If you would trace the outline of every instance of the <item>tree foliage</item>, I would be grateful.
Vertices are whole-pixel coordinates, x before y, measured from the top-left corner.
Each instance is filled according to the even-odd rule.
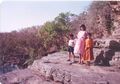
[[[66,36],[70,29],[69,29],[70,17],[70,13],[62,13],[57,17],[56,17],[54,21],[48,22],[41,26],[35,26],[20,30],[19,32],[15,31],[13,31],[9,33],[0,33],[1,40],[0,41],[0,56],[1,62],[0,64],[2,65],[7,63],[16,64],[20,67],[25,67],[32,63],[34,60],[40,58],[45,55],[52,51],[51,50],[52,47],[57,47],[54,50],[56,49],[59,50],[65,47],[66,40]]]

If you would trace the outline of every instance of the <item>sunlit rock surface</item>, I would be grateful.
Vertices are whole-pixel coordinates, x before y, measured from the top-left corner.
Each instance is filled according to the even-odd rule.
[[[4,84],[119,84],[120,80],[119,81],[120,75],[120,67],[110,66],[111,67],[103,66],[94,66],[92,63],[91,66],[81,65],[77,63],[78,61],[78,57],[74,58],[76,59],[76,63],[75,63],[71,65],[70,62],[66,61],[68,56],[67,57],[67,52],[65,52],[61,51],[63,52],[58,52],[53,54],[49,54],[48,56],[41,58],[43,59],[35,60],[33,64],[26,69],[22,70],[18,70],[11,72],[8,73],[0,76],[0,81]]]

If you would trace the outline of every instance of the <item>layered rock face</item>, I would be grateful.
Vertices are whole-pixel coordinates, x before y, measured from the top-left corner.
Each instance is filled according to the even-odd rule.
[[[119,81],[120,75],[120,69],[110,66],[112,67],[103,67],[91,65],[92,66],[81,65],[77,63],[77,62],[71,65],[70,62],[66,61],[68,56],[67,57],[67,52],[56,52],[58,53],[51,54],[38,60],[35,60],[33,64],[26,69],[24,70],[19,70],[8,73],[0,76],[0,82],[2,82],[4,84],[119,84],[120,80]],[[75,60],[78,61],[78,57],[76,57]]]
[[[111,9],[111,13],[110,14],[112,25],[111,23],[112,27],[112,28],[111,32],[112,34],[110,37],[110,35],[101,39],[96,39],[97,45],[98,46],[95,46],[97,50],[104,50],[105,51],[109,49],[113,52],[114,52],[114,56],[113,54],[114,57],[113,58],[117,60],[119,60],[120,56],[120,1],[111,1],[110,0],[109,5]]]
[[[113,25],[117,30],[120,26],[120,2],[118,1],[110,1],[110,6],[112,9],[112,15],[111,16],[113,21]]]

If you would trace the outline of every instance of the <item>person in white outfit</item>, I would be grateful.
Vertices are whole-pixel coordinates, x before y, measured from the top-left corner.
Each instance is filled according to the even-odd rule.
[[[72,63],[76,62],[75,61],[74,50],[75,41],[74,43],[74,36],[75,35],[71,34],[69,36],[68,49],[69,56],[67,57],[69,57],[67,61],[72,61]],[[73,59],[74,60],[72,60],[72,59]]]

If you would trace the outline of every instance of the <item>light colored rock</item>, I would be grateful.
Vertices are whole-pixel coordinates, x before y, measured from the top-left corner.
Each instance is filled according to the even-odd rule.
[[[119,25],[117,29],[116,28],[112,34],[112,37],[115,38],[120,39],[120,23],[119,21]]]
[[[83,65],[75,64],[69,65],[69,62],[65,61],[67,60],[67,52],[59,52],[54,54],[49,55],[46,57],[44,57],[40,60],[35,61],[32,66],[31,66],[28,68],[33,70],[33,69],[37,71],[43,75],[47,77],[50,77],[52,80],[63,83],[64,84],[92,84],[96,83],[97,84],[101,83],[101,81],[106,81],[102,84],[106,84],[108,82],[111,84],[119,84],[120,80],[119,79],[120,75],[119,72],[110,72],[109,70],[105,69],[104,69],[101,67],[93,66],[87,67]],[[111,80],[110,76],[116,76],[116,78]],[[33,66],[37,66],[36,68]],[[76,59],[78,59],[77,57]]]
[[[28,69],[14,71],[0,76],[0,82],[2,82],[4,84],[18,83],[23,84],[107,84],[108,81],[111,84],[119,84],[120,80],[119,81],[120,75],[119,73],[120,71],[119,69],[116,70],[112,67],[108,67],[92,66],[94,65],[89,66],[81,65],[76,63],[71,65],[70,66],[70,62],[66,61],[67,59],[67,52],[56,52],[58,53],[51,54],[39,60],[35,60],[33,64],[27,68]],[[76,58],[74,59],[78,61],[78,58]]]
[[[105,81],[100,81],[98,82],[93,83],[95,84],[109,84],[109,82]]]
[[[116,39],[111,37],[112,38],[100,39],[96,39],[96,43],[100,44],[99,45],[95,45],[95,47],[100,48],[105,48],[116,49],[120,50],[120,39]]]
[[[54,81],[59,82],[61,82],[61,84],[64,80],[65,72],[61,71],[63,70],[56,69],[52,74]]]
[[[70,72],[65,72],[65,74],[64,81],[62,81],[66,84],[70,84],[71,78]]]
[[[120,61],[120,50],[119,52],[115,52],[115,54],[113,58],[114,61]]]
[[[93,48],[93,50],[94,54],[93,52],[94,57],[98,56],[100,53],[102,49],[97,48]]]
[[[0,82],[2,82],[2,84],[52,84],[54,83],[50,81],[46,81],[43,76],[40,76],[42,75],[37,73],[37,72],[32,71],[29,69],[25,69],[23,70],[17,70],[12,72],[6,73],[8,74],[2,75],[0,77]]]

